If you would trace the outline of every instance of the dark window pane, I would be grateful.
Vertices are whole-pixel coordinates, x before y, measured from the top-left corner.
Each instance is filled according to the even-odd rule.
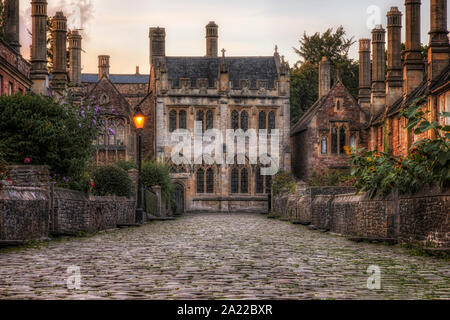
[[[272,176],[266,176],[266,193],[269,194],[271,193],[272,185]]]
[[[207,110],[206,117],[206,130],[214,129],[212,128],[214,127],[213,120],[213,113],[210,109],[208,112]]]
[[[235,130],[239,129],[239,116],[238,112],[234,110],[231,114],[231,129]]]
[[[260,130],[265,129],[267,129],[266,124],[266,113],[263,111],[262,110],[259,114],[259,128]]]
[[[179,113],[179,128],[181,129],[185,129],[187,128],[186,117],[186,111],[182,110]]]
[[[203,169],[199,169],[197,172],[197,193],[204,193],[204,173]]]
[[[169,131],[172,132],[176,130],[177,122],[177,114],[175,110],[173,110],[170,112],[169,119]]]
[[[275,129],[275,114],[272,110],[272,112],[270,112],[268,117],[268,121],[269,129],[268,127],[269,132],[270,132]]]
[[[241,129],[245,131],[249,130],[248,129],[248,116],[247,112],[243,111],[241,114]]]
[[[238,193],[239,193],[239,173],[237,168],[235,168],[232,170],[231,177],[231,193],[235,194]]]
[[[258,168],[256,174],[256,193],[259,194],[263,194],[264,192],[264,176],[261,175],[261,170],[262,169]]]
[[[214,172],[212,168],[209,168],[207,171],[207,177],[206,175],[207,183],[207,193],[214,193]]]
[[[340,154],[345,154],[345,152],[344,148],[346,145],[346,130],[344,126],[342,126],[340,130],[340,146],[339,150]]]
[[[335,127],[332,128],[331,141],[331,151],[333,154],[337,154],[338,150],[338,135],[337,128]]]
[[[248,172],[245,168],[241,170],[241,193],[248,193]]]

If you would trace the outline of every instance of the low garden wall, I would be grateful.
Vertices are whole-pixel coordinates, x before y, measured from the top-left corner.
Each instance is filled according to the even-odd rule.
[[[108,197],[96,197],[72,190],[53,188],[49,180],[49,171],[47,166],[10,166],[8,181],[0,181],[0,241],[23,241],[48,238],[50,234],[55,235],[76,235],[80,233],[93,233],[98,231],[116,228],[119,225],[129,225],[135,223],[136,202],[134,198]]]
[[[356,195],[345,188],[308,188],[294,195],[282,195],[274,198],[274,212],[284,218],[294,222],[310,225],[314,228],[352,237],[385,240],[395,240],[399,242],[419,242],[429,246],[446,248],[450,247],[450,191],[445,192],[435,189],[424,190],[420,194],[399,196],[395,194],[370,200],[365,194]]]

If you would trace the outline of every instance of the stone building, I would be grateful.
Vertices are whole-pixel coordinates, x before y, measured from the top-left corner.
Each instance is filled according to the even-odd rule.
[[[344,169],[349,169],[349,158],[344,150],[345,146],[359,147],[365,144],[364,127],[367,118],[367,114],[349,92],[338,77],[330,89],[330,63],[324,56],[319,65],[319,98],[299,120],[291,130],[292,156],[292,166],[294,175],[300,179],[309,179],[314,172],[318,173],[325,170]]]
[[[290,172],[289,122],[290,118],[289,85],[289,67],[275,50],[274,56],[258,57],[227,57],[224,49],[218,58],[218,27],[213,21],[206,26],[206,55],[202,57],[180,57],[166,56],[165,47],[165,28],[150,28],[151,91],[154,92],[156,104],[156,152],[157,158],[171,163],[176,189],[177,207],[179,212],[190,211],[212,211],[219,212],[267,210],[267,195],[270,191],[271,176],[260,175],[261,163],[250,164],[247,157],[242,161],[236,161],[232,164],[215,164],[208,165],[205,159],[198,161],[192,157],[179,166],[171,161],[173,146],[170,139],[171,133],[177,129],[186,129],[193,133],[195,121],[202,123],[203,130],[218,129],[225,137],[227,129],[242,129],[245,133],[249,129],[279,130],[280,168]],[[234,146],[224,144],[219,152],[224,154]]]
[[[7,0],[4,4],[4,39],[0,38],[0,94],[6,94],[10,95],[19,92],[23,94],[31,87],[30,73],[31,65],[20,55],[19,30],[19,0]]]
[[[449,54],[449,45],[447,21],[447,0],[430,0],[431,24],[428,60],[423,60],[421,42],[420,0],[406,0],[405,5],[406,26],[405,31],[405,57],[402,61],[401,43],[402,13],[397,7],[392,7],[387,14],[387,58],[386,54],[386,31],[380,24],[373,29],[371,39],[360,39],[359,44],[359,95],[357,103],[349,94],[338,80],[333,89],[328,93],[329,76],[324,71],[329,69],[326,61],[322,61],[320,67],[320,98],[305,114],[294,127],[291,133],[293,148],[293,166],[295,175],[300,179],[307,179],[314,170],[324,170],[348,166],[348,157],[340,149],[342,145],[364,147],[370,150],[386,151],[398,156],[406,155],[413,143],[424,138],[433,138],[433,132],[418,136],[408,132],[405,118],[400,117],[400,112],[418,99],[424,99],[423,111],[428,111],[429,121],[442,123],[446,120],[438,114],[450,111]],[[339,114],[336,111],[339,94],[348,97],[343,101],[344,111]],[[347,127],[334,129],[333,124],[340,122],[351,124],[347,133]],[[341,129],[345,139],[339,134]],[[332,149],[326,149],[330,144]]]

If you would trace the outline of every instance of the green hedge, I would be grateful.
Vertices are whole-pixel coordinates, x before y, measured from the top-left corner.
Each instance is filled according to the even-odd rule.
[[[92,174],[92,178],[94,183],[92,193],[97,196],[109,196],[114,195],[124,197],[131,197],[133,193],[134,186],[132,181],[125,170],[115,165],[107,165],[109,166],[100,167],[95,170]]]
[[[145,187],[149,188],[155,186],[160,186],[163,200],[169,207],[173,207],[174,203],[174,186],[170,176],[170,168],[168,164],[154,160],[144,162],[142,169],[142,182]]]

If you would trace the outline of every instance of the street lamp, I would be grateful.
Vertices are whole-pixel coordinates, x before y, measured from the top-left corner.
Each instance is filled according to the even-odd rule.
[[[143,224],[142,188],[142,177],[141,173],[142,165],[142,138],[141,134],[145,124],[146,118],[139,106],[135,110],[135,115],[133,116],[133,120],[137,133],[138,157],[138,190],[137,197],[136,220],[136,224]]]

